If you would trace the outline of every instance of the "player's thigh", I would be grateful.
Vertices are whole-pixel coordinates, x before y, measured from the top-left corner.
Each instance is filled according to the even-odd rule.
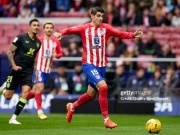
[[[43,71],[38,71],[38,80],[37,80],[35,72],[33,74],[33,81],[35,84],[34,88],[35,86],[35,91],[39,93],[39,92],[43,92],[44,88],[44,85],[47,80],[47,79],[49,76],[49,74],[47,73],[41,72]]]
[[[6,99],[10,99],[14,93],[14,89],[15,91],[17,89],[20,82],[19,73],[17,72],[11,71],[9,75],[7,76],[6,85],[6,93],[5,91],[4,95]]]

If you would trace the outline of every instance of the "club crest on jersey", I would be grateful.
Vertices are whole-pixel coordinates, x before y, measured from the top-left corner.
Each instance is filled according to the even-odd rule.
[[[95,36],[94,39],[94,43],[95,45],[99,45],[100,41],[99,37],[97,36]]]
[[[106,34],[105,33],[105,30],[101,29],[100,31],[99,29],[99,33],[102,35]]]

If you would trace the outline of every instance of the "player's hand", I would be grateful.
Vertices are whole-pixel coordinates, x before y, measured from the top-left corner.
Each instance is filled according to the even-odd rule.
[[[55,32],[54,35],[54,37],[58,39],[59,41],[61,39],[62,35],[61,33],[57,32]]]
[[[141,38],[143,36],[143,32],[138,29],[138,30],[134,32],[134,37],[137,38]]]
[[[22,69],[22,67],[18,66],[13,66],[13,70],[17,71],[21,71]]]
[[[52,53],[52,58],[56,58],[57,56],[57,54],[56,53]]]

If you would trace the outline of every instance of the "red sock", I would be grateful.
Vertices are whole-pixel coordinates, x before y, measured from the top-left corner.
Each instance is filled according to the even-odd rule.
[[[32,90],[31,89],[28,95],[27,100],[32,99],[30,98],[34,98],[35,95],[34,94]]]
[[[40,93],[36,93],[35,96],[35,98],[37,106],[37,110],[42,110],[42,94]]]
[[[74,109],[85,104],[86,103],[94,99],[94,98],[89,95],[88,93],[84,93],[84,94],[80,96],[78,100],[73,103],[73,107]]]
[[[108,87],[106,86],[104,86],[100,88],[99,91],[99,102],[102,114],[104,118],[104,119],[108,117],[108,102],[107,97]]]

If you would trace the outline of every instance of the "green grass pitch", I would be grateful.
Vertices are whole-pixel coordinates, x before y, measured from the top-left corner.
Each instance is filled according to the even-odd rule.
[[[36,114],[21,114],[18,118],[18,120],[23,124],[21,125],[10,125],[9,126],[8,121],[11,116],[11,114],[0,114],[0,135],[146,135],[150,134],[146,132],[145,128],[145,124],[149,118],[156,118],[160,120],[162,124],[162,129],[159,135],[180,135],[180,117],[167,116],[163,116],[141,115],[122,115],[120,114],[116,115],[110,114],[111,119],[118,124],[118,127],[114,129],[107,129],[103,127],[103,120],[101,115],[75,114],[71,123],[67,123],[65,118],[65,114],[49,114],[47,120],[40,120],[38,119]]]

